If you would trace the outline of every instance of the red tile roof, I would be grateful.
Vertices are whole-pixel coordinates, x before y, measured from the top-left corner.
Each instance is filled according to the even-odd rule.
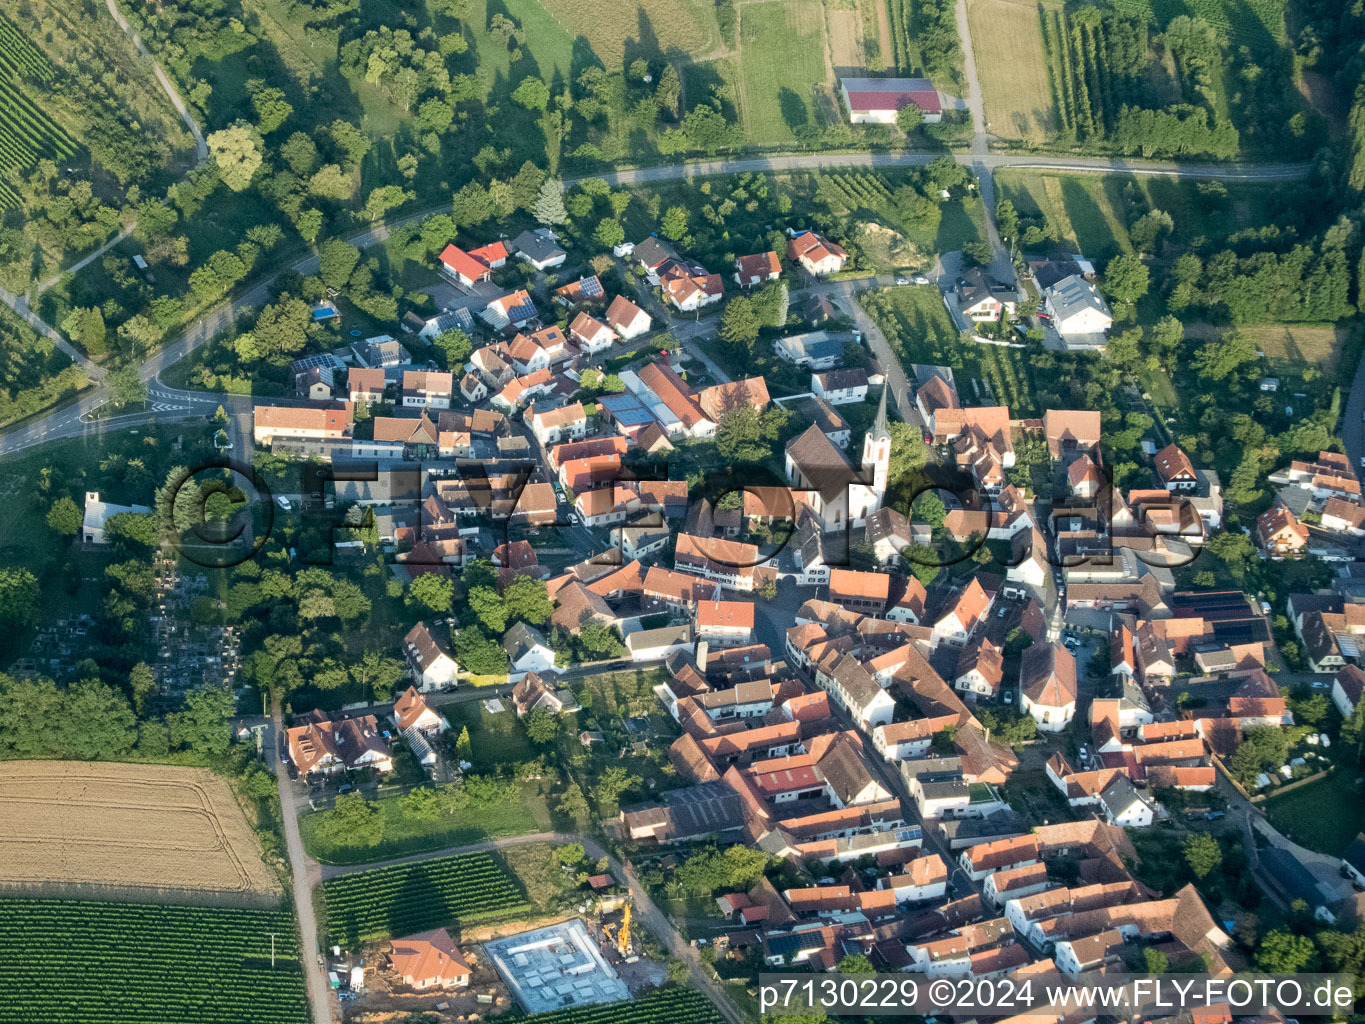
[[[458,275],[469,280],[477,280],[488,273],[489,269],[486,265],[451,243],[441,252],[439,260]]]

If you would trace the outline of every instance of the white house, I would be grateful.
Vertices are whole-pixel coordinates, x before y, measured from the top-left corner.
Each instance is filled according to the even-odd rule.
[[[606,322],[622,339],[632,339],[650,330],[651,317],[638,306],[622,295],[618,295],[609,306],[605,315]]]
[[[814,394],[834,406],[861,402],[866,400],[869,382],[866,372],[862,368],[838,369],[811,374],[811,389]]]
[[[693,642],[693,632],[690,623],[628,633],[625,639],[625,644],[633,661],[638,663],[662,661],[674,653],[691,649]]]
[[[410,668],[420,690],[427,692],[455,683],[458,673],[458,665],[447,645],[436,638],[424,622],[418,622],[404,638],[403,649]]]
[[[105,544],[104,531],[108,520],[116,515],[125,513],[134,514],[150,514],[150,508],[138,505],[119,505],[103,502],[98,492],[85,492],[85,498],[82,531],[82,544]]]
[[[555,663],[555,654],[542,632],[523,622],[518,622],[507,631],[502,642],[510,662],[509,682],[516,682],[530,672],[543,673],[559,673]]]
[[[1110,823],[1124,827],[1144,828],[1150,826],[1154,819],[1154,810],[1152,804],[1140,794],[1125,775],[1117,774],[1101,793],[1099,799],[1100,806],[1106,818]]]
[[[585,353],[595,354],[608,348],[617,340],[616,332],[608,326],[585,312],[580,312],[570,324],[569,335]]]
[[[1103,335],[1113,324],[1113,316],[1095,284],[1078,273],[1057,282],[1043,291],[1046,310],[1052,318],[1052,327],[1063,337]]]
[[[582,439],[586,433],[587,419],[585,409],[580,401],[570,405],[548,410],[533,409],[529,419],[531,428],[538,441],[543,445],[555,444],[565,441]]]

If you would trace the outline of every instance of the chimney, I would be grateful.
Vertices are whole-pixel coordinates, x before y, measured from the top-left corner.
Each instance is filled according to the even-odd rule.
[[[702,640],[697,643],[695,655],[696,664],[699,672],[705,674],[707,668],[707,664],[709,651],[709,644],[707,640]]]

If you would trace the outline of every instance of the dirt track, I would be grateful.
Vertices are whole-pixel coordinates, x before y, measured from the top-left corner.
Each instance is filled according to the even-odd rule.
[[[281,889],[262,861],[259,845],[225,781],[205,770],[158,765],[29,761],[0,764],[0,820],[6,824],[0,837],[0,882],[23,883],[98,884],[117,887],[273,895]]]

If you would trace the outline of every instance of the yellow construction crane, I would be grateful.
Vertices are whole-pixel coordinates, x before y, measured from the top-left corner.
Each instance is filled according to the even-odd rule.
[[[629,954],[630,942],[631,904],[627,902],[624,908],[622,923],[617,938],[617,946],[619,954],[624,958]]]

